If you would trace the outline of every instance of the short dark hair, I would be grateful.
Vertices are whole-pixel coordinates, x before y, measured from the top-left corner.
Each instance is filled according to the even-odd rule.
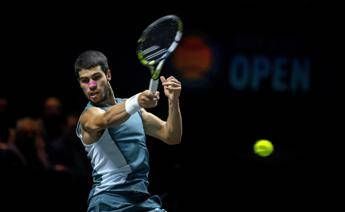
[[[77,58],[74,66],[75,70],[75,75],[76,73],[77,78],[79,78],[79,72],[83,69],[89,69],[95,67],[99,65],[104,73],[109,69],[108,62],[107,58],[102,52],[93,50],[89,50],[80,54],[78,58]]]

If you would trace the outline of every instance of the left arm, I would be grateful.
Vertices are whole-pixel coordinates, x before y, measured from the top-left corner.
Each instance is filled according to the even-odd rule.
[[[161,120],[161,119],[153,114],[148,112],[144,109],[141,109],[143,119],[144,127],[146,134],[161,140],[167,144],[172,145],[181,143],[182,133],[182,118],[180,109],[179,104],[179,98],[181,90],[181,84],[178,80],[171,76],[171,77],[167,78],[161,77],[162,84],[164,88],[164,93],[168,99],[169,109],[168,117],[166,121]]]

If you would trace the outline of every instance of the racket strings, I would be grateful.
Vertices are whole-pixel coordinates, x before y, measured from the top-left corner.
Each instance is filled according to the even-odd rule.
[[[149,55],[145,56],[145,60],[155,60],[154,58],[158,59],[159,58],[163,57],[163,55],[169,50],[165,49],[159,49],[161,50],[157,51],[156,52]]]
[[[177,44],[176,40],[181,38],[181,34],[178,30],[179,25],[176,20],[170,19],[166,19],[154,24],[145,30],[142,37],[139,41],[139,46],[138,48],[141,52],[143,56],[146,61],[155,61],[155,63],[165,58],[171,52],[176,48]]]

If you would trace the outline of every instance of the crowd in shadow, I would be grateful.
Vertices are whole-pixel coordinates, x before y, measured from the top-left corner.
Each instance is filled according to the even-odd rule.
[[[13,113],[10,113],[8,99],[4,98],[0,98],[0,167],[1,171],[0,178],[1,189],[0,194],[0,211],[86,211],[87,196],[92,182],[91,173],[91,168],[83,146],[75,135],[75,129],[78,119],[76,114],[65,114],[62,105],[61,100],[55,97],[47,97],[42,106],[42,113],[37,117],[26,116],[15,118]]]

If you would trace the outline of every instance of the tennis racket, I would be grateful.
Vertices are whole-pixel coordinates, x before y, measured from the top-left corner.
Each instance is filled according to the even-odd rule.
[[[149,86],[149,90],[154,93],[155,93],[158,87],[159,82],[159,78],[162,67],[165,61],[168,57],[176,48],[182,36],[183,24],[180,18],[175,15],[168,15],[160,18],[149,25],[142,33],[142,34],[138,40],[137,47],[137,55],[141,63],[145,66],[149,68],[151,74],[151,78]]]

